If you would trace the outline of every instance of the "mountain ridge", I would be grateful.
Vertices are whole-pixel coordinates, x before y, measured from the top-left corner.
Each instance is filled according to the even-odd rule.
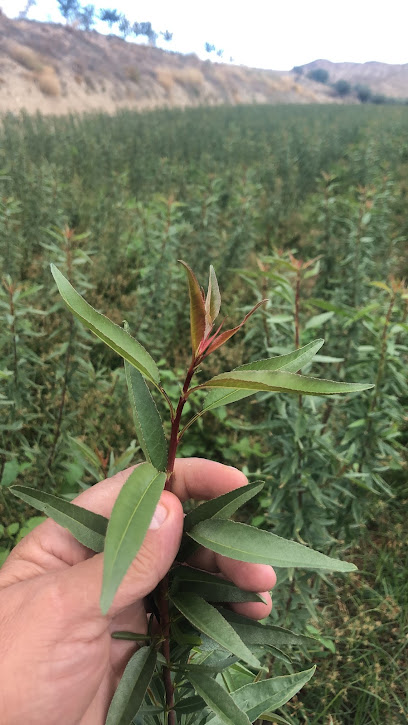
[[[293,103],[357,103],[357,97],[340,98],[329,85],[315,82],[306,76],[313,68],[330,66],[330,80],[335,81],[343,71],[330,61],[315,61],[302,67],[303,72],[265,70],[200,60],[195,54],[184,55],[154,47],[128,42],[114,35],[102,35],[94,31],[82,31],[70,25],[23,20],[13,20],[0,13],[0,113],[25,111],[29,113],[41,112],[54,115],[98,111],[113,113],[121,108],[148,110],[155,108],[264,103],[272,104]],[[407,90],[404,95],[408,98],[408,67],[407,63]],[[384,93],[382,88],[372,90]]]

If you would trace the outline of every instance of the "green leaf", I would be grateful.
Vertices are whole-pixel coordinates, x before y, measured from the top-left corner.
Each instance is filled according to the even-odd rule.
[[[73,536],[81,543],[95,552],[103,551],[108,520],[103,516],[66,501],[48,493],[27,487],[16,485],[9,489],[13,494],[35,508],[43,512],[57,523],[70,531]]]
[[[149,463],[143,463],[134,470],[122,488],[113,508],[106,535],[104,559],[104,570],[101,603],[102,612],[106,614],[113,600],[115,594],[123,578],[141,546],[163,489],[166,477],[165,473],[160,473]]]
[[[186,566],[178,566],[172,570],[171,574],[172,578],[172,591],[180,593],[189,592],[195,593],[207,601],[214,602],[264,602],[263,598],[258,594],[254,592],[242,590],[230,581],[209,573]]]
[[[109,708],[105,725],[131,725],[132,722],[142,704],[156,665],[157,655],[155,648],[142,647],[130,659],[114,695]]]
[[[125,360],[125,370],[128,389],[133,415],[136,432],[140,445],[148,461],[159,471],[165,471],[167,464],[167,444],[160,415],[149,389],[141,373]]]
[[[130,632],[130,631],[121,630],[119,631],[115,631],[111,633],[111,637],[114,639],[130,641],[145,641],[151,639],[150,635],[147,634]]]
[[[316,315],[312,317],[306,322],[305,329],[309,329],[322,326],[335,315],[333,311],[329,311]]]
[[[219,518],[229,518],[237,509],[259,493],[262,489],[265,483],[260,481],[251,483],[203,503],[198,506],[186,515],[184,519],[184,531],[187,532],[198,523],[212,517]],[[177,561],[184,561],[196,551],[197,546],[191,539],[184,538],[177,557]]]
[[[278,648],[290,646],[300,646],[308,643],[313,642],[313,638],[297,634],[287,629],[275,625],[263,624],[259,622],[240,615],[230,610],[221,608],[220,611],[241,638],[250,648],[255,645],[263,645]]]
[[[206,313],[212,323],[216,319],[219,313],[221,305],[221,297],[220,293],[217,279],[213,265],[210,265],[209,282],[205,306]]]
[[[174,709],[180,714],[191,714],[197,712],[201,712],[205,706],[205,704],[202,698],[198,696],[191,696],[193,697],[183,698],[176,703]]]
[[[193,354],[196,352],[205,335],[206,329],[206,312],[204,298],[199,284],[191,268],[183,261],[179,259],[179,261],[186,269],[188,279],[190,303],[190,322],[191,338]]]
[[[210,518],[228,518],[240,507],[259,493],[264,486],[264,481],[257,481],[241,487],[203,503],[198,506],[186,515],[184,521],[184,529],[186,532],[199,523]]]
[[[102,341],[140,371],[146,377],[154,383],[158,383],[160,378],[159,371],[156,364],[144,347],[122,328],[97,311],[74,289],[70,283],[55,266],[51,264],[51,270],[60,293],[66,304],[73,314]]]
[[[225,659],[219,660],[215,664],[209,665],[199,663],[195,664],[191,663],[186,664],[182,664],[175,669],[183,671],[198,671],[207,673],[212,674],[216,674],[226,669],[234,664],[238,661],[237,657],[232,656]]]
[[[308,670],[293,674],[268,679],[248,684],[234,691],[232,696],[235,702],[247,715],[251,723],[261,717],[263,712],[272,711],[280,707],[290,700],[312,677],[316,668],[313,667]],[[207,725],[220,725],[223,721],[218,718],[212,718]]]
[[[275,725],[291,725],[288,721],[281,716],[275,713],[269,712],[271,713],[262,713],[261,720],[262,721],[270,722],[274,724]]]
[[[254,656],[238,636],[233,628],[218,611],[211,605],[195,594],[189,593],[185,593],[182,595],[172,595],[171,600],[175,606],[193,626],[211,638],[224,648],[253,667],[260,667],[260,663]]]
[[[101,466],[101,462],[96,453],[79,438],[75,438],[68,436],[69,439],[80,452],[84,459],[94,467],[97,471]]]
[[[236,372],[241,370],[252,371],[258,371],[267,370],[271,371],[282,370],[289,372],[296,372],[311,361],[324,343],[324,339],[318,339],[301,348],[290,353],[265,359],[258,360],[235,368],[232,372]],[[213,390],[209,392],[205,400],[203,410],[211,410],[217,407],[238,401],[254,393],[237,389],[229,391],[223,389],[221,390]]]
[[[356,565],[331,558],[296,542],[287,540],[269,532],[244,524],[231,521],[211,519],[200,523],[187,534],[201,545],[215,552],[236,560],[255,563],[262,563],[284,568],[297,567],[312,569],[324,569],[332,571],[348,572],[357,570]]]
[[[11,485],[19,474],[20,470],[19,462],[15,459],[5,462],[0,483],[1,487],[7,487]]]
[[[43,516],[34,516],[26,520],[23,525],[20,529],[16,538],[16,543],[17,543],[42,523],[44,523],[47,519]]]
[[[327,395],[343,393],[358,392],[375,387],[371,384],[334,382],[327,380],[308,377],[289,372],[249,371],[233,371],[228,373],[223,373],[200,385],[200,387],[229,388],[257,391],[268,391],[285,392],[310,395]]]
[[[197,692],[204,700],[214,713],[218,716],[219,722],[229,725],[251,725],[248,718],[237,705],[233,698],[228,693],[214,678],[204,673],[194,673],[188,672],[187,677]]]

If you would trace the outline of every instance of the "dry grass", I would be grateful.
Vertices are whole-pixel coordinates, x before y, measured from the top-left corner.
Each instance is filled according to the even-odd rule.
[[[135,83],[139,83],[141,78],[139,69],[135,66],[126,66],[124,70],[126,79],[131,81]]]
[[[30,48],[17,43],[13,43],[8,46],[8,51],[11,58],[29,70],[37,72],[41,71],[44,65],[41,57]]]
[[[156,68],[156,78],[158,82],[164,89],[168,93],[170,93],[174,86],[175,81],[173,73],[170,69],[166,68]]]
[[[204,83],[204,76],[201,70],[197,68],[172,68],[165,67],[156,69],[156,78],[160,85],[169,93],[170,93],[176,83],[190,91],[199,92]]]
[[[50,66],[44,66],[41,70],[36,76],[37,82],[42,93],[49,96],[56,97],[61,95],[61,87],[59,79],[55,71],[55,69]]]
[[[204,81],[204,76],[201,70],[197,68],[189,68],[185,67],[187,68],[175,69],[173,72],[174,77],[176,82],[186,87],[191,88],[198,89],[203,85]]]

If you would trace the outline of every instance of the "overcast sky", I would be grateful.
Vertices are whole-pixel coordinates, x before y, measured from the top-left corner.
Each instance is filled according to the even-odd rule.
[[[223,49],[225,59],[233,58],[236,63],[257,67],[284,70],[321,58],[337,61],[364,62],[374,60],[389,63],[408,63],[407,31],[408,27],[408,0],[274,0],[199,0],[111,0],[94,0],[95,7],[115,7],[132,21],[150,21],[156,31],[167,29],[174,33],[172,42],[162,46],[183,53],[194,52],[202,58],[206,57],[203,44],[207,41]],[[57,0],[37,0],[37,6],[30,11],[29,19],[61,21]],[[25,5],[25,0],[0,0],[0,5],[8,16],[16,16]],[[81,4],[86,5],[93,0],[82,0]],[[97,29],[104,31],[105,23]]]

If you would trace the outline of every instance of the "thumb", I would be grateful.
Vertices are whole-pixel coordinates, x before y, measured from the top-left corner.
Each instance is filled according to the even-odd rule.
[[[154,589],[170,568],[177,554],[183,529],[183,510],[179,499],[171,492],[163,491],[142,546],[129,568],[116,594],[107,616],[108,621],[128,606],[142,599]],[[90,620],[106,621],[101,612],[99,601],[102,588],[103,570],[103,554],[98,554],[90,558],[58,573],[58,604],[64,608],[64,617],[73,624],[73,620],[81,620],[82,624]]]

